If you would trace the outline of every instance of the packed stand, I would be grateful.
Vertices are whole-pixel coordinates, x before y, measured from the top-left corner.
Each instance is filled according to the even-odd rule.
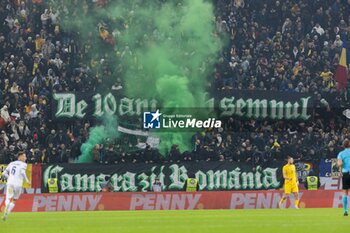
[[[297,1],[288,0],[284,1],[267,0],[263,1],[245,0],[235,0],[227,1],[221,0],[216,3],[216,9],[219,15],[216,20],[218,31],[228,33],[230,37],[230,46],[219,61],[214,83],[216,90],[229,89],[272,90],[287,92],[299,92],[318,93],[322,94],[336,92],[334,77],[335,71],[339,63],[340,54],[344,40],[349,42],[350,36],[350,1],[342,0],[319,0]]]
[[[50,106],[51,96],[54,91],[67,91],[73,88],[83,92],[83,87],[80,76],[85,74],[79,71],[85,68],[77,65],[78,55],[77,46],[69,34],[63,33],[58,23],[58,12],[50,11],[45,8],[41,1],[0,1],[0,61],[1,65],[0,72],[1,77],[0,81],[1,89],[0,101],[1,105],[0,116],[1,140],[0,163],[7,163],[14,159],[14,155],[20,150],[27,150],[28,161],[33,163],[46,162],[67,162],[69,157],[73,154],[80,154],[80,138],[74,136],[87,134],[82,125],[63,125],[51,121],[51,111]]]
[[[350,1],[332,0],[284,1],[220,0],[215,2],[217,35],[230,35],[229,46],[224,50],[213,73],[212,91],[217,92],[230,89],[267,90],[290,92],[303,92],[315,94],[320,101],[324,95],[333,94],[335,102],[320,106],[320,113],[316,113],[312,121],[304,123],[286,122],[251,121],[229,118],[222,129],[200,132],[192,137],[193,150],[182,153],[176,144],[171,147],[165,161],[231,161],[263,165],[271,160],[284,159],[286,155],[293,155],[298,159],[309,160],[322,158],[334,158],[340,149],[340,142],[350,134],[345,120],[335,114],[331,114],[331,107],[340,105],[349,100],[347,88],[338,93],[333,79],[338,63],[343,40],[349,40],[350,24]],[[76,32],[67,32],[61,27],[60,20],[62,12],[50,8],[39,0],[25,1],[0,1],[0,84],[1,88],[0,99],[1,108],[0,163],[6,163],[12,160],[17,151],[26,149],[30,163],[57,163],[73,161],[80,155],[80,146],[88,138],[93,122],[52,122],[51,93],[58,91],[71,91],[86,92],[95,90],[97,86],[105,85],[101,77],[113,75],[106,58],[92,57],[90,64],[81,64],[81,58],[87,56],[97,37],[88,38],[84,44],[80,44],[76,38]],[[158,151],[145,144],[142,149],[137,147],[140,139],[134,137],[120,139],[95,146],[93,153],[95,162],[108,163],[138,162],[153,163],[163,162],[164,158]],[[123,90],[122,79],[112,85],[112,90]],[[102,69],[97,72],[93,71],[98,63],[103,64]],[[88,4],[106,4],[103,0]]]

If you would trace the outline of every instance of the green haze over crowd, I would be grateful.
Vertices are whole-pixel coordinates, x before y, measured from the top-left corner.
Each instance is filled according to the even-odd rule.
[[[94,43],[91,54],[98,54],[107,49],[106,53],[117,68],[119,66],[127,97],[135,98],[154,98],[158,100],[161,108],[172,108],[181,113],[181,108],[193,108],[204,107],[204,97],[209,79],[213,71],[213,66],[223,45],[222,41],[215,33],[215,20],[212,3],[204,0],[163,1],[147,0],[118,0],[110,2],[108,7],[89,10],[82,4],[82,12],[74,12],[67,15],[63,23],[64,27],[73,30],[79,31],[82,42],[93,33],[98,35],[98,24],[105,23],[109,18],[108,30],[115,40],[115,45],[110,45],[103,43]],[[190,150],[192,132],[168,132],[161,130],[153,132],[161,139],[160,150],[163,154],[174,144],[178,144],[181,151]],[[90,131],[90,138],[82,147],[82,161],[88,161],[92,153],[90,149],[104,138],[112,136],[103,133],[103,130],[111,128],[110,125],[104,125]],[[73,1],[66,1],[68,11],[77,6]],[[114,83],[110,79],[105,82]],[[110,121],[104,121],[105,124]]]

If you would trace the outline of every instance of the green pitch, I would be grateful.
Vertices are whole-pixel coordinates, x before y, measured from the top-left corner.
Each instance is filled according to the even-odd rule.
[[[298,210],[292,209],[269,209],[267,210],[231,210],[161,211],[87,212],[63,212],[41,213],[15,213],[11,214],[6,222],[0,222],[0,232],[9,233],[37,233],[41,232],[50,233],[58,233],[62,232],[73,233],[85,233],[89,232],[98,233],[107,233],[111,232],[116,233],[159,233],[203,233],[207,232],[220,233],[227,232],[248,233],[258,232],[265,233],[283,233],[281,232],[293,233],[300,232],[333,233],[349,232],[350,226],[350,217],[343,217],[341,209],[302,209]]]

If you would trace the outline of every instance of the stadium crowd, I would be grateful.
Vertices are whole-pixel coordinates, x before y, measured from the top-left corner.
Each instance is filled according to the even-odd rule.
[[[217,20],[218,31],[229,33],[231,37],[231,45],[220,60],[215,82],[215,86],[218,90],[228,88],[258,90],[274,90],[286,92],[332,93],[336,91],[336,86],[333,77],[339,62],[340,54],[344,40],[349,41],[349,32],[350,16],[349,1],[333,0],[319,1],[315,0],[301,1],[258,1],[234,0],[232,1],[217,1],[217,11],[221,13]]]
[[[181,153],[178,145],[173,145],[165,159],[156,149],[149,147],[136,150],[137,139],[130,140],[123,138],[111,143],[96,146],[93,152],[95,162],[111,163],[130,162],[147,162],[202,160],[233,161],[262,165],[272,159],[284,159],[286,155],[293,155],[298,159],[309,160],[321,158],[333,158],[339,152],[342,140],[350,134],[346,119],[337,112],[338,108],[348,103],[348,87],[338,92],[333,78],[338,65],[343,40],[350,40],[350,0],[307,0],[303,1],[289,0],[280,1],[272,0],[216,0],[215,5],[217,35],[229,34],[230,44],[223,52],[213,73],[211,89],[214,93],[226,90],[258,90],[311,93],[317,97],[313,119],[306,122],[277,122],[233,119],[229,118],[222,129],[201,132],[193,136],[193,151]],[[101,75],[91,72],[95,63],[86,64],[81,62],[82,58],[88,56],[94,41],[87,40],[83,45],[76,40],[76,32],[65,31],[59,22],[64,12],[48,7],[44,0],[2,0],[0,4],[0,129],[0,163],[6,163],[14,159],[15,153],[20,150],[26,150],[31,163],[56,163],[72,161],[80,155],[80,146],[88,137],[91,123],[78,121],[62,123],[52,121],[51,96],[54,91],[74,91],[85,92],[90,91],[103,84],[101,76],[113,75],[108,68],[103,70]],[[108,7],[107,1],[86,1],[86,7]],[[112,87],[116,90],[123,89],[123,80],[119,79]],[[332,96],[332,102],[322,101],[325,96]]]

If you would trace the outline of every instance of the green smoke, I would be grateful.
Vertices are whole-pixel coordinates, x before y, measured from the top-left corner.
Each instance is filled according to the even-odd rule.
[[[80,157],[78,162],[83,163],[85,163],[93,161],[93,151],[96,145],[98,144],[102,144],[106,142],[106,140],[113,140],[117,138],[119,136],[117,131],[118,123],[116,118],[111,116],[107,117],[106,116],[103,120],[102,125],[97,126],[90,129],[89,133],[89,137],[87,141],[81,146],[81,151],[82,153]]]
[[[213,67],[223,43],[221,39],[215,35],[215,20],[212,3],[204,0],[169,0],[164,3],[154,0],[114,0],[106,8],[86,7],[86,3],[77,4],[72,1],[65,1],[71,13],[66,19],[64,25],[73,30],[78,30],[83,43],[88,38],[95,38],[94,48],[92,49],[90,58],[97,55],[107,55],[118,71],[118,75],[115,74],[109,79],[103,81],[113,83],[117,76],[122,75],[124,82],[127,96],[135,98],[154,98],[159,100],[162,108],[176,108],[178,113],[182,113],[180,108],[193,108],[204,107],[204,95],[209,77],[213,71]],[[160,151],[164,153],[173,144],[178,144],[182,151],[190,149],[190,139],[193,133],[187,132],[161,132],[157,131],[161,141]],[[114,33],[116,43],[114,47],[98,40],[97,24],[107,24],[110,34]],[[101,135],[103,126],[91,131],[89,142],[95,143]],[[86,146],[88,152],[92,148]],[[95,36],[90,35],[94,32]],[[82,16],[81,12],[85,12]]]
[[[213,6],[206,1],[198,0],[171,1],[161,5],[156,1],[133,1],[133,5],[127,1],[120,7],[113,8],[109,13],[116,16],[124,15],[128,29],[122,32],[118,38],[117,53],[123,66],[126,67],[125,74],[126,89],[129,96],[138,97],[154,98],[160,101],[163,108],[177,108],[177,113],[182,113],[181,108],[193,108],[204,107],[204,99],[205,87],[222,44],[219,38],[215,36]],[[182,150],[189,150],[192,133],[178,132],[160,132],[161,144],[160,148],[163,153],[173,144],[178,144]],[[125,49],[134,55],[121,57]]]

